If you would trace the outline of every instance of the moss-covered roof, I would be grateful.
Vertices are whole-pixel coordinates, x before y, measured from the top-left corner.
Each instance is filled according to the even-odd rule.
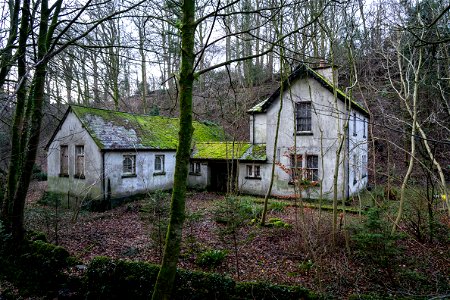
[[[73,105],[68,109],[73,111],[99,147],[102,149],[159,149],[176,150],[178,142],[179,119],[157,116],[139,115],[123,112],[84,107],[84,106]],[[195,121],[193,123],[194,130],[193,137],[193,142],[206,142],[223,141],[225,137],[224,131],[217,125],[203,123]]]
[[[249,160],[266,161],[266,148],[265,144],[257,145],[252,145],[251,143],[241,142],[207,142],[205,143],[195,143],[191,158],[195,159],[212,160],[225,160],[230,159]]]
[[[285,81],[283,85],[285,89],[290,87],[294,83],[296,79],[300,78],[303,76],[309,76],[317,80],[321,85],[332,93],[334,93],[334,89],[336,89],[337,97],[346,104],[351,103],[352,108],[359,111],[366,116],[370,116],[369,115],[368,111],[361,105],[352,99],[341,90],[334,87],[332,83],[326,78],[317,72],[313,69],[309,67],[304,64],[302,64],[295,69],[289,76]],[[281,91],[281,87],[279,87],[270,97],[260,102],[251,108],[246,112],[251,113],[261,113],[266,112],[271,105],[279,96]]]

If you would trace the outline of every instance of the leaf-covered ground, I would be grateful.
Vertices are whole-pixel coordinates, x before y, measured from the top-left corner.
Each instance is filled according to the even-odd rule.
[[[223,196],[213,193],[189,193],[187,201],[187,218],[185,223],[184,238],[179,266],[183,268],[217,272],[229,275],[238,280],[248,281],[252,280],[267,281],[274,283],[300,285],[338,297],[373,292],[407,296],[418,295],[427,296],[450,295],[449,279],[450,269],[448,242],[428,244],[422,244],[411,238],[404,238],[397,243],[401,252],[387,265],[372,264],[369,259],[356,255],[358,249],[354,249],[352,241],[343,229],[350,224],[360,222],[359,216],[355,215],[339,218],[340,233],[336,242],[336,247],[332,248],[331,225],[331,214],[324,211],[319,214],[319,210],[307,208],[302,210],[295,206],[287,206],[270,211],[269,218],[277,218],[291,226],[274,227],[261,227],[251,223],[251,219],[246,220],[234,235],[224,232],[225,225],[215,221],[214,212],[219,202],[223,200]],[[59,207],[57,213],[54,207],[36,204],[37,195],[32,195],[28,204],[26,221],[29,229],[44,231],[51,242],[55,242],[64,247],[86,264],[96,256],[102,256],[159,263],[161,248],[155,237],[155,224],[149,220],[156,220],[149,215],[146,200],[132,202],[102,213],[82,211],[74,221],[74,211]],[[201,268],[197,262],[198,255],[208,249],[223,250],[227,251],[227,256],[224,262],[217,267]],[[346,245],[350,247],[348,253]]]

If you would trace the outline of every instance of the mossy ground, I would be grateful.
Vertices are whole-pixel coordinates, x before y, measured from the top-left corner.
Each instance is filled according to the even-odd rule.
[[[448,278],[449,267],[448,260],[450,247],[447,239],[421,243],[407,234],[395,243],[400,252],[389,265],[390,269],[383,266],[376,266],[356,249],[351,237],[353,232],[346,229],[356,225],[365,224],[366,216],[347,213],[344,220],[339,216],[339,229],[336,249],[331,246],[331,224],[332,216],[329,211],[322,210],[319,217],[318,209],[306,207],[301,208],[290,200],[271,199],[269,218],[281,226],[260,227],[250,219],[239,228],[236,241],[239,265],[239,275],[237,271],[233,239],[229,235],[223,238],[218,233],[226,225],[214,221],[213,213],[217,203],[223,200],[222,194],[192,192],[188,194],[187,209],[188,217],[185,222],[179,267],[191,270],[206,270],[228,275],[239,281],[259,281],[291,285],[298,285],[339,298],[347,298],[353,294],[374,293],[378,295],[427,295],[431,297],[450,293]],[[156,247],[153,247],[150,237],[152,226],[142,209],[146,199],[132,202],[103,213],[87,212],[80,214],[76,222],[71,221],[71,212],[62,210],[58,224],[59,243],[86,263],[92,260],[94,256],[103,255],[113,258],[159,263],[161,258]],[[209,249],[227,251],[228,255],[220,265],[203,269],[197,262],[198,255]],[[34,207],[33,220],[28,219],[27,224],[32,228],[43,228],[51,242],[55,237],[52,223],[47,227],[44,214],[40,219]],[[262,198],[244,196],[241,201],[261,206]],[[350,253],[346,252],[345,242],[349,233]],[[46,207],[39,206],[43,212]],[[394,205],[396,201],[387,201]]]

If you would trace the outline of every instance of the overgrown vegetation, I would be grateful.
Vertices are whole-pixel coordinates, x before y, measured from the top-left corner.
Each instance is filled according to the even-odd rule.
[[[168,194],[160,190],[153,193],[149,194],[145,201],[141,210],[144,214],[144,218],[146,218],[151,228],[150,233],[150,237],[152,241],[152,246],[156,248],[160,258],[162,259],[162,256],[165,243],[165,237],[167,229],[168,223],[169,209],[170,203]]]
[[[409,205],[405,207],[405,212],[400,234],[391,236],[389,229],[398,201],[385,199],[382,187],[373,192],[368,192],[362,200],[368,208],[364,214],[341,214],[336,248],[331,248],[331,213],[307,206],[302,209],[294,201],[270,199],[267,226],[261,227],[251,221],[260,216],[262,198],[243,196],[220,196],[206,192],[189,194],[186,224],[183,234],[182,255],[181,261],[183,266],[189,269],[213,270],[234,277],[236,289],[253,289],[253,294],[263,293],[258,288],[266,285],[239,283],[242,279],[293,285],[304,284],[317,292],[341,298],[353,293],[361,299],[367,294],[373,297],[382,297],[412,295],[425,295],[429,297],[449,294],[448,273],[448,230],[446,226],[445,211],[434,210],[435,228],[433,241],[428,239],[428,231],[422,231],[423,240],[419,241],[408,225]],[[141,199],[105,212],[83,211],[77,221],[72,221],[72,212],[60,202],[58,217],[60,243],[87,264],[96,255],[102,255],[106,250],[112,257],[160,263],[157,228],[158,220],[165,221],[163,214],[152,220],[150,214],[156,216],[162,212],[161,207],[168,203],[167,194],[158,192]],[[33,202],[27,209],[27,226],[46,232],[50,241],[54,241],[54,219],[55,203],[49,198],[39,204]],[[141,275],[133,273],[123,282],[133,285],[136,290],[129,295],[144,294],[147,283],[139,281]],[[116,291],[115,285],[125,284],[121,281],[113,281],[104,291],[110,295]],[[76,290],[81,285],[78,279],[69,278],[69,285]],[[30,240],[44,240],[43,234],[30,236]],[[421,195],[415,191],[408,191],[408,199]],[[65,278],[60,278],[63,282],[53,289],[65,289]],[[270,294],[273,290],[285,289],[277,286],[264,290]],[[416,206],[412,208],[410,216],[417,216]],[[35,293],[21,285],[19,290]],[[359,202],[350,203],[357,211]],[[112,265],[119,265],[117,261],[109,260]],[[371,196],[379,198],[371,204]],[[133,236],[135,231],[141,231],[141,235]],[[345,244],[347,237],[349,242],[348,252]],[[3,239],[8,240],[8,235],[0,235]],[[428,226],[423,226],[421,230],[428,230]],[[199,292],[183,292],[187,294]]]

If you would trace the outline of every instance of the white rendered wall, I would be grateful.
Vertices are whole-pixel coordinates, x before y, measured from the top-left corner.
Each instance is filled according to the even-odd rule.
[[[101,166],[101,154],[97,146],[87,131],[83,128],[81,123],[77,117],[71,111],[55,136],[53,141],[49,147],[47,155],[48,181],[48,190],[52,192],[61,193],[68,193],[82,197],[88,196],[94,199],[102,197]],[[83,144],[85,155],[85,179],[74,178],[75,168],[75,146]],[[68,169],[69,173],[69,177],[60,177],[60,145],[67,145],[69,153]]]

